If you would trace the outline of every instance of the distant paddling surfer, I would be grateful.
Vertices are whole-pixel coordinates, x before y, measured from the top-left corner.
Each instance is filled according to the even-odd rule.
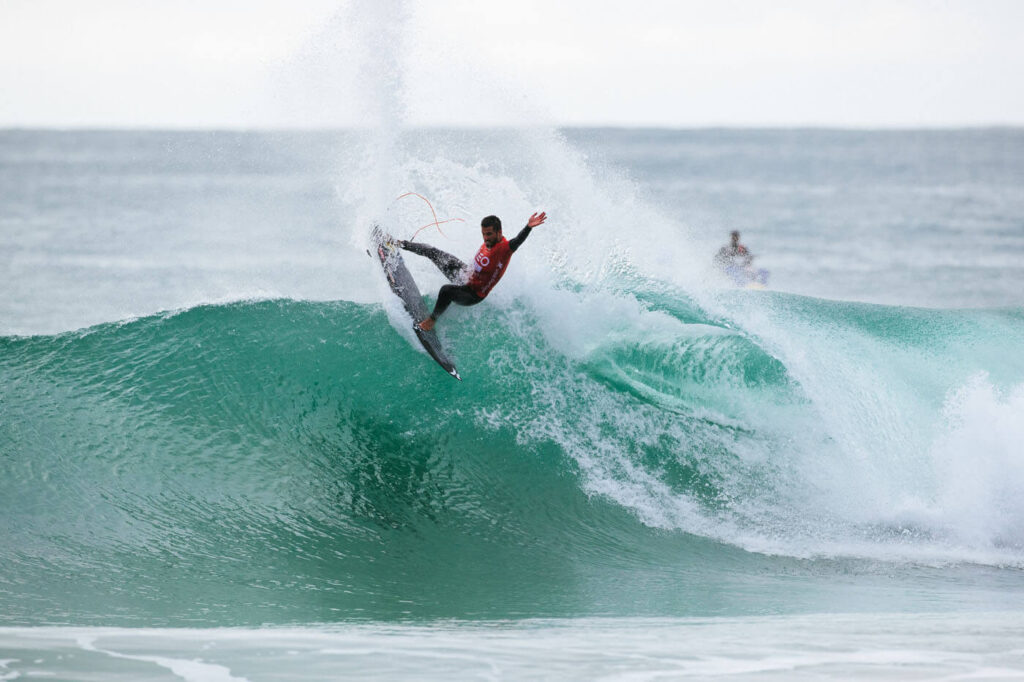
[[[454,256],[428,245],[404,241],[396,242],[400,248],[431,259],[440,270],[453,283],[440,287],[435,306],[430,316],[415,325],[426,332],[432,330],[436,321],[452,303],[464,306],[472,306],[484,300],[506,271],[512,255],[523,243],[534,228],[544,223],[546,219],[546,212],[532,214],[526,225],[511,241],[502,236],[501,220],[492,214],[481,221],[481,232],[484,242],[473,259],[473,265],[469,266]]]

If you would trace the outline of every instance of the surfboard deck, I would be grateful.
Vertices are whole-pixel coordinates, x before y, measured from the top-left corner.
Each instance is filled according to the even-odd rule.
[[[430,356],[450,375],[461,381],[461,378],[455,366],[445,352],[435,332],[422,330],[414,323],[427,318],[429,314],[420,292],[405,264],[398,247],[394,245],[392,237],[375,224],[372,233],[373,247],[381,264],[390,287],[402,302],[405,309],[413,320],[413,330],[421,344]]]

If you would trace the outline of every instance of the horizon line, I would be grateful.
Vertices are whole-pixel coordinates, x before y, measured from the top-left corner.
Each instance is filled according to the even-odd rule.
[[[693,124],[677,125],[645,124],[535,124],[513,125],[506,124],[484,125],[429,124],[399,126],[396,131],[432,131],[541,130],[545,129],[566,130],[696,131],[797,131],[870,132],[900,132],[1008,130],[1024,130],[1024,123],[973,123],[969,124],[937,124],[917,125],[895,124],[849,125],[827,124]],[[325,133],[362,132],[376,130],[376,126],[242,126],[220,125],[203,126],[185,125],[121,125],[115,124],[85,125],[42,125],[0,124],[0,132],[221,132],[244,133]]]

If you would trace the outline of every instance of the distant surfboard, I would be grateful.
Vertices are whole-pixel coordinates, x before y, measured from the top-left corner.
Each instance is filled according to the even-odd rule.
[[[770,274],[768,270],[764,269],[755,269],[749,266],[745,266],[730,264],[720,268],[721,270],[738,288],[767,290],[767,284]]]
[[[428,317],[429,313],[424,303],[420,292],[391,236],[383,232],[380,227],[375,225],[372,232],[373,245],[391,289],[401,300],[405,308],[415,323]],[[435,332],[419,329],[414,323],[413,330],[425,350],[442,368],[452,376],[462,381],[458,371],[445,352]]]

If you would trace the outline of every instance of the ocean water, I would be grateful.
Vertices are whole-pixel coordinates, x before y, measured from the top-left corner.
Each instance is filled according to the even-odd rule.
[[[988,679],[1024,676],[1024,133],[1018,129],[906,131],[750,130],[403,130],[392,132],[0,131],[0,679],[134,680],[446,679]],[[437,326],[465,381],[453,381],[422,352],[366,248],[371,221],[469,259],[479,244],[479,219],[495,212],[511,234],[539,209],[550,215],[521,248],[497,290],[480,306],[450,309]],[[767,291],[735,290],[712,267],[712,255],[735,228],[771,277]],[[427,261],[406,258],[429,299],[444,280]]]

